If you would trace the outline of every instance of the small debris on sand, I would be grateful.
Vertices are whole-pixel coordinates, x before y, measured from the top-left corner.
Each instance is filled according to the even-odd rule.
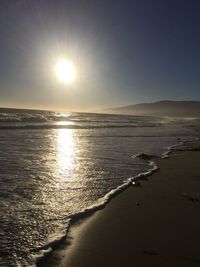
[[[198,202],[199,200],[199,198],[191,196],[190,196],[186,193],[182,193],[182,197],[193,202]]]
[[[143,250],[143,253],[146,254],[150,256],[154,256],[158,255],[158,253],[152,250],[153,251],[149,250]]]
[[[138,181],[133,181],[132,184],[133,186],[137,187],[141,186],[141,183]]]
[[[142,204],[142,202],[136,201],[136,203],[134,203],[138,206],[141,206]]]

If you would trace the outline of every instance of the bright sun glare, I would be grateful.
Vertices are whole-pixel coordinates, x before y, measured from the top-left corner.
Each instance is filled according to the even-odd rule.
[[[76,74],[76,70],[74,64],[68,60],[66,59],[60,59],[56,64],[55,68],[55,72],[58,79],[63,82],[68,83],[74,82]]]

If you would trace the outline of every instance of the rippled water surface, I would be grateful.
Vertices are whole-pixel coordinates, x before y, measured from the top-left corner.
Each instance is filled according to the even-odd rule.
[[[71,216],[93,205],[103,201],[103,197],[109,192],[124,183],[127,179],[150,169],[148,162],[131,156],[141,152],[159,155],[166,151],[166,148],[177,143],[177,137],[187,141],[193,137],[191,131],[185,129],[179,124],[158,118],[148,117],[124,116],[93,114],[72,114],[41,111],[1,110],[0,117],[0,235],[0,266],[28,266],[34,262],[34,257],[39,254],[45,245],[65,234]]]

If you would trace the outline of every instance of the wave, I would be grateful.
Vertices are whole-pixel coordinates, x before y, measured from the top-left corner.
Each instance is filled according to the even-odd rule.
[[[150,127],[159,126],[164,123],[163,118],[158,118],[147,116],[121,115],[112,115],[92,113],[75,113],[57,112],[49,111],[27,110],[1,109],[0,110],[0,129],[20,129],[24,128],[35,129],[60,128],[68,128],[69,126],[62,125],[62,123],[72,125],[71,127],[75,128],[86,127],[86,128],[91,127],[100,128],[109,125],[109,127],[141,127],[145,126]],[[59,126],[55,123],[60,123],[60,126]]]
[[[150,168],[148,171],[142,172],[135,176],[129,178],[121,185],[107,193],[103,198],[99,199],[98,203],[95,204],[77,213],[69,215],[66,219],[67,219],[69,224],[66,227],[66,233],[58,238],[58,237],[54,240],[46,244],[42,247],[38,249],[38,254],[34,255],[35,260],[36,258],[36,265],[34,266],[40,266],[42,267],[44,262],[46,258],[50,256],[53,250],[57,249],[63,241],[65,241],[68,235],[69,229],[71,226],[81,219],[85,218],[91,215],[96,211],[103,209],[111,200],[113,198],[126,189],[130,186],[135,184],[135,182],[142,180],[146,177],[151,175],[158,170],[159,170],[159,168],[154,161],[149,161],[149,164]]]
[[[22,129],[26,130],[43,129],[83,129],[116,128],[154,127],[158,125],[157,121],[154,123],[143,120],[135,121],[129,120],[128,125],[126,117],[118,122],[110,118],[105,120],[103,116],[99,116],[96,120],[96,114],[89,117],[85,119],[79,115],[67,116],[61,114],[55,115],[50,114],[39,116],[35,114],[30,116],[20,114],[20,116],[13,117],[11,122],[11,115],[9,119],[5,124],[7,114],[5,117],[5,121],[0,124],[0,130],[18,130]],[[144,179],[158,169],[158,168],[153,160],[159,156],[143,153],[139,153],[139,154],[131,156],[147,162],[148,166],[147,165],[148,170],[144,172],[140,169],[140,173],[136,176],[127,178],[121,185],[107,193],[105,196],[98,200],[96,204],[84,209],[77,213],[68,215],[66,218],[66,225],[64,225],[64,229],[59,229],[60,232],[49,238],[45,245],[31,251],[31,256],[33,256],[37,265],[42,266],[41,261],[42,262],[67,238],[69,229],[70,226],[81,218],[88,216],[97,210],[104,208],[109,201],[119,193],[128,187],[133,184],[139,183],[139,181]],[[146,130],[140,131],[134,130],[130,132],[137,135],[126,135],[130,131],[118,130],[114,131],[116,132],[115,137],[150,137],[157,138],[158,136],[151,135],[152,132],[150,128],[146,136]],[[98,137],[102,138],[114,136],[109,134],[113,131],[110,130],[102,131],[86,131],[83,134],[89,138]],[[180,142],[174,146],[165,148],[165,152],[160,157],[166,158],[174,147],[178,146],[182,143]],[[165,131],[165,136],[159,136],[160,137],[168,137],[168,131]],[[2,136],[8,133],[6,132],[1,132]],[[159,135],[159,130],[154,133]],[[82,132],[77,134],[82,137]],[[146,166],[143,161],[142,165]],[[24,130],[23,134],[27,134]],[[142,151],[140,149],[135,151]],[[95,135],[92,134],[95,132]],[[133,120],[134,116],[132,116]],[[176,138],[177,142],[178,138]],[[1,120],[1,113],[0,118]]]
[[[44,262],[45,262],[46,258],[50,256],[53,250],[58,249],[62,242],[66,240],[67,238],[70,227],[78,221],[91,215],[96,211],[103,209],[112,199],[120,193],[125,190],[129,187],[133,185],[135,186],[140,184],[140,181],[144,180],[155,172],[159,170],[159,167],[153,159],[159,159],[157,158],[164,159],[169,158],[170,153],[176,150],[185,150],[180,148],[186,143],[190,143],[193,141],[182,141],[178,140],[178,143],[167,147],[165,149],[161,156],[153,155],[145,153],[140,153],[132,156],[148,162],[150,168],[146,171],[142,172],[137,175],[133,177],[129,177],[124,183],[109,192],[103,197],[95,204],[77,213],[69,215],[66,219],[68,223],[66,226],[66,234],[59,236],[57,234],[57,238],[51,241],[37,251],[40,252],[38,255],[34,255],[36,260],[36,266],[40,266],[42,267]],[[199,140],[200,138],[196,137],[195,136],[194,140]]]
[[[66,227],[66,233],[58,238],[58,237],[54,240],[48,243],[44,246],[39,249],[38,252],[41,252],[37,255],[35,255],[36,262],[36,266],[42,266],[46,259],[46,258],[50,256],[53,250],[58,249],[62,242],[66,240],[71,226],[81,219],[85,218],[91,215],[96,211],[103,209],[112,199],[120,193],[125,190],[132,185],[138,185],[140,181],[144,180],[155,172],[159,170],[159,168],[156,163],[156,162],[151,159],[161,158],[165,159],[168,158],[170,153],[176,148],[180,146],[185,142],[181,142],[171,146],[167,147],[165,152],[159,157],[159,156],[144,153],[140,153],[132,156],[148,162],[150,168],[146,171],[142,172],[137,175],[133,177],[129,177],[124,183],[109,192],[103,197],[95,204],[77,213],[67,216],[68,224]],[[187,143],[191,141],[186,141]]]
[[[0,130],[9,130],[28,129],[45,129],[43,130],[48,129],[90,129],[109,128],[127,128],[144,127],[155,127],[158,125],[152,125],[154,124],[148,125],[149,124],[145,125],[90,125],[66,125],[48,124],[34,124],[30,125],[0,125]]]

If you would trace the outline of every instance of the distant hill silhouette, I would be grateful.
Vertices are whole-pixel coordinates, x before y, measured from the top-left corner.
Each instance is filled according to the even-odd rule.
[[[158,101],[160,102],[149,103],[145,103],[133,105],[123,106],[124,107],[111,108],[103,111],[105,112],[113,114],[120,114],[141,115],[162,116],[183,117],[200,117],[200,101]]]

